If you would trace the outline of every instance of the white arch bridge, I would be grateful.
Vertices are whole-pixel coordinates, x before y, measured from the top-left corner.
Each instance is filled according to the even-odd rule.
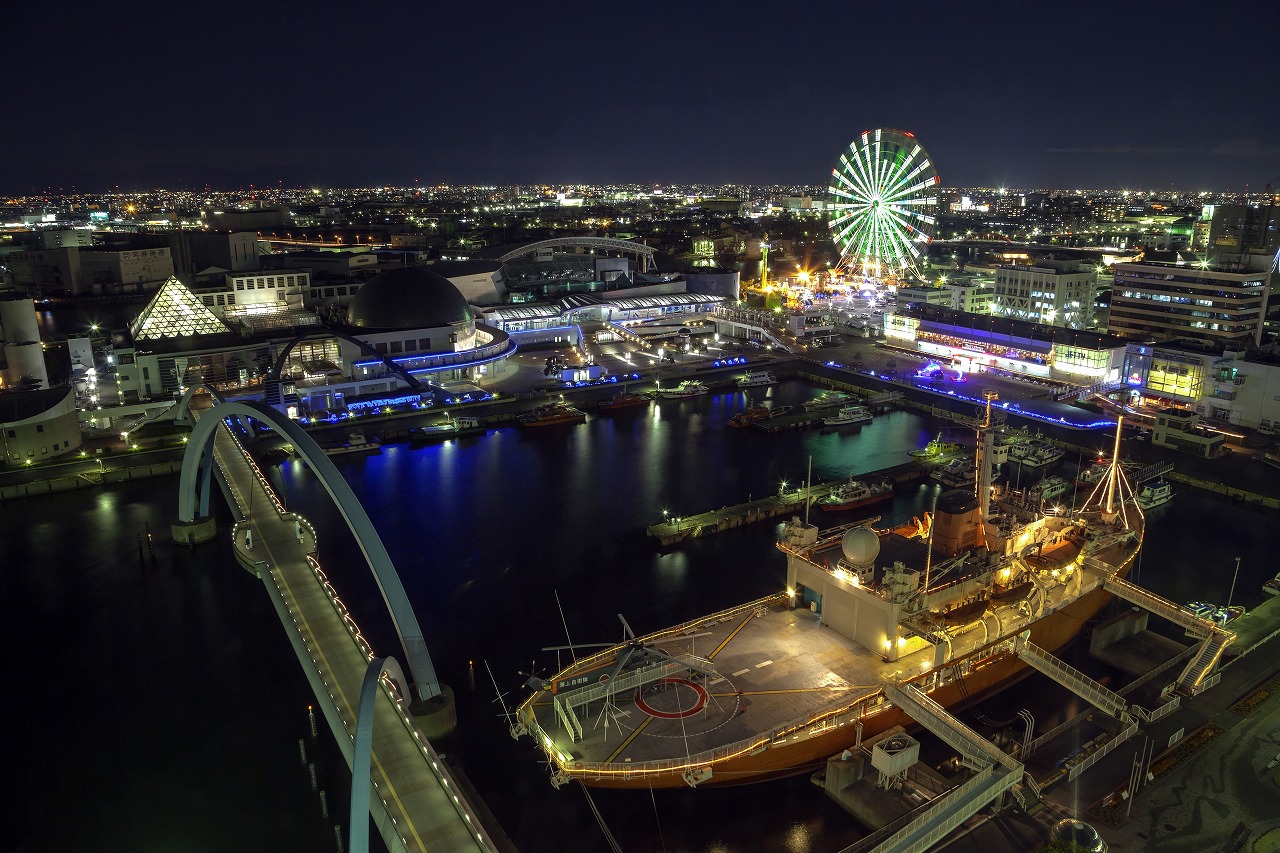
[[[652,247],[634,241],[615,238],[584,236],[576,237],[557,237],[525,244],[509,251],[497,258],[499,262],[503,263],[532,255],[536,258],[543,257],[549,258],[556,250],[584,249],[601,252],[616,252],[635,256],[639,272],[649,272],[654,266],[655,251]]]
[[[183,460],[175,540],[195,543],[215,536],[208,500],[216,474],[237,520],[231,534],[236,559],[261,578],[315,693],[317,702],[353,772],[352,851],[367,843],[367,823],[359,813],[363,801],[390,851],[495,851],[501,849],[425,735],[453,713],[448,689],[439,685],[420,627],[383,543],[353,492],[321,448],[295,423],[262,402],[219,402],[196,419]],[[286,510],[231,426],[237,421],[247,425],[250,419],[266,424],[286,437],[320,480],[353,533],[377,581],[397,631],[414,685],[411,690],[394,662],[375,655],[315,557],[316,535],[307,520]],[[193,387],[179,404],[179,419],[188,408]]]

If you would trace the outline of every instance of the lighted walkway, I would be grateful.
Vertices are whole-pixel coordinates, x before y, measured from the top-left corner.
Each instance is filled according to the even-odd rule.
[[[234,533],[237,555],[248,564],[255,564],[271,595],[335,734],[341,725],[340,747],[351,764],[360,688],[372,653],[308,554],[315,550],[314,534],[308,523],[283,509],[226,427],[216,430],[215,458],[245,521],[237,525]],[[372,778],[376,797],[370,809],[387,846],[393,851],[489,851],[497,848],[440,760],[384,681],[377,700],[373,742]],[[252,549],[246,544],[249,530],[252,534]]]

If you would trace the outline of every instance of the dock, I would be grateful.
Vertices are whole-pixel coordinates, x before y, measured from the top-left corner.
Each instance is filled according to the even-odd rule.
[[[686,516],[672,517],[646,528],[646,535],[656,539],[663,546],[669,546],[685,540],[713,534],[758,522],[802,513],[804,509],[837,488],[843,480],[788,489],[767,497]],[[921,479],[926,476],[926,470],[914,461],[878,471],[852,475],[860,479],[877,482],[888,480],[896,485]]]

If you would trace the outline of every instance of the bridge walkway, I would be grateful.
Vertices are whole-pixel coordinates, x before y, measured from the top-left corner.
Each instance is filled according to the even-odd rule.
[[[314,549],[314,535],[300,518],[284,510],[236,438],[225,426],[216,431],[214,458],[245,520],[236,526],[235,545],[240,560],[255,567],[268,589],[348,763],[352,762],[358,703],[365,671],[374,655],[310,554]],[[498,849],[458,785],[385,681],[378,693],[373,734],[372,778],[377,796],[370,807],[383,839],[392,851],[489,851]]]

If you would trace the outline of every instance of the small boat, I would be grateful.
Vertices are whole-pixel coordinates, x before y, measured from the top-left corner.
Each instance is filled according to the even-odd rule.
[[[1075,482],[1076,488],[1085,488],[1095,485],[1104,479],[1111,466],[1110,459],[1101,456],[1087,468],[1081,470]],[[1142,467],[1141,464],[1125,458],[1120,463],[1121,470],[1127,475],[1131,475]]]
[[[893,499],[893,486],[889,483],[867,484],[860,481],[851,479],[817,501],[818,506],[825,511],[843,511]]]
[[[991,594],[992,601],[1001,604],[1023,600],[1030,594],[1035,587],[1035,582],[1029,579],[1019,583],[1003,587],[996,587]]]
[[[872,413],[864,406],[857,404],[843,405],[836,414],[823,418],[823,424],[829,426],[838,426],[868,423],[873,420]]]
[[[954,443],[943,443],[941,432],[937,437],[926,444],[924,448],[909,451],[909,455],[916,460],[925,462],[958,452],[961,445]]]
[[[805,410],[810,411],[844,405],[857,399],[851,393],[834,390],[827,390],[802,405]]]
[[[1219,607],[1214,609],[1211,619],[1220,626],[1225,626],[1238,619],[1245,614],[1246,610],[1243,606],[1237,605],[1229,607]]]
[[[1136,503],[1144,510],[1149,510],[1167,503],[1172,500],[1174,493],[1171,483],[1165,480],[1159,480],[1150,483],[1144,484],[1135,499]]]
[[[1217,608],[1211,603],[1200,601],[1191,601],[1186,604],[1186,609],[1191,611],[1196,616],[1203,619],[1209,619]]]
[[[559,404],[550,404],[538,408],[519,416],[519,423],[525,427],[534,428],[585,423],[586,414],[572,407]]]
[[[658,397],[666,399],[678,399],[705,395],[709,392],[710,388],[702,382],[695,380],[684,380],[673,388],[661,389],[656,392]]]
[[[1071,484],[1064,478],[1057,476],[1052,476],[1042,479],[1028,490],[1042,501],[1050,501],[1064,494],[1071,488]]]
[[[768,418],[772,416],[771,410],[763,406],[756,406],[745,410],[730,417],[727,422],[727,425],[734,428],[746,428],[754,421]]]
[[[768,371],[752,371],[737,379],[738,388],[756,387],[772,385],[778,382],[777,377],[772,373]]]
[[[624,390],[612,397],[602,401],[597,405],[600,411],[614,411],[638,406],[647,405],[651,402],[650,397]]]
[[[1010,459],[1026,467],[1038,468],[1054,464],[1063,458],[1064,454],[1063,450],[1047,443],[1037,441],[1033,441],[1025,444],[1015,445],[1009,451]]]
[[[769,413],[768,418],[774,418],[781,417],[790,413],[793,410],[791,406],[784,405],[775,407],[769,409]]]
[[[962,625],[976,620],[985,613],[990,603],[987,598],[979,598],[972,601],[961,604],[946,611],[941,614],[942,619],[949,625]]]
[[[471,416],[464,416],[446,421],[408,429],[410,444],[416,446],[424,445],[432,442],[473,435],[482,435],[487,433],[487,429],[481,422],[479,418]]]
[[[381,444],[377,437],[368,438],[361,432],[352,432],[348,436],[346,441],[342,442],[321,444],[324,454],[332,456],[356,453],[376,453],[381,451]]]
[[[1263,593],[1270,596],[1280,595],[1280,572],[1275,577],[1265,582],[1262,589]]]

